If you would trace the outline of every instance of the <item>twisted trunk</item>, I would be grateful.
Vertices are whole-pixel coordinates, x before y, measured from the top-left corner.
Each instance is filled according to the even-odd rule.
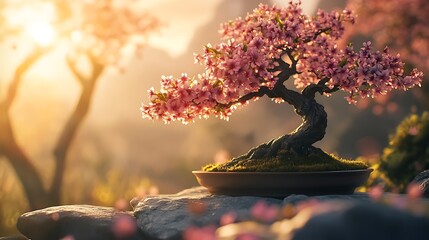
[[[286,151],[293,151],[300,154],[307,154],[311,152],[315,149],[312,145],[324,137],[327,124],[327,115],[323,106],[316,102],[314,98],[316,92],[320,92],[320,88],[316,85],[312,84],[301,93],[296,92],[288,89],[282,85],[276,87],[265,94],[271,98],[280,97],[285,101],[294,107],[296,113],[302,117],[303,123],[292,132],[251,149],[249,152],[232,160],[231,166],[235,164],[238,161],[246,159],[267,159],[275,157]]]

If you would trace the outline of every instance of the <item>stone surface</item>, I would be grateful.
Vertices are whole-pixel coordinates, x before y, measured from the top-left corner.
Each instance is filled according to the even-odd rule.
[[[275,204],[279,206],[289,203],[294,204],[300,201],[308,200],[309,197],[302,195],[291,195],[283,200],[273,198],[251,197],[235,197],[220,195],[211,195],[204,187],[195,187],[173,195],[161,195],[148,197],[140,201],[132,201],[138,226],[144,233],[155,238],[162,239],[172,239],[179,238],[184,230],[191,226],[205,226],[211,224],[218,224],[222,215],[234,211],[237,215],[237,220],[242,220],[251,219],[250,208],[260,201],[265,201],[268,205]],[[341,195],[319,196],[312,197],[320,201],[335,200],[361,200],[368,201],[368,194],[354,194],[352,195]],[[200,214],[196,213],[192,214],[192,212],[197,212],[200,211]]]
[[[256,203],[263,200],[268,204],[272,204],[281,205],[283,200],[271,198],[251,197],[235,197],[219,195],[211,195],[204,187],[198,187],[185,190],[177,194],[171,195],[163,195],[148,197],[134,204],[134,215],[136,216],[138,226],[144,233],[155,238],[162,239],[175,239],[180,238],[183,231],[191,226],[203,226],[211,224],[218,224],[222,215],[234,211],[237,215],[237,219],[248,219],[250,216],[250,208]]]
[[[76,240],[99,240],[122,239],[142,239],[137,230],[135,220],[131,213],[117,211],[112,208],[83,205],[67,205],[63,206],[52,207],[23,214],[18,220],[17,226],[20,232],[32,240],[57,240],[69,236]]]
[[[364,204],[359,202],[333,211],[329,211],[312,217],[308,220],[304,226],[296,231],[292,239],[295,240],[311,240],[315,239],[322,240],[333,240],[337,239],[346,240],[420,240],[429,238],[429,218],[419,216],[388,206],[369,202]]]
[[[296,204],[300,202],[309,200],[311,199],[316,200],[322,202],[335,200],[336,201],[362,201],[366,202],[371,200],[370,199],[367,193],[353,193],[355,194],[347,195],[328,195],[316,196],[296,195],[291,195],[285,198],[284,198],[283,202],[284,206],[286,204]]]
[[[0,237],[0,240],[27,240],[29,239],[25,237],[20,235],[16,235],[12,236]]]
[[[424,197],[429,198],[429,170],[426,170],[420,173],[414,178],[413,182],[418,183],[423,192]]]

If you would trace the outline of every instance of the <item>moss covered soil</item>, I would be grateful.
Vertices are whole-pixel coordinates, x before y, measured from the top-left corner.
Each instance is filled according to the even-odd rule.
[[[214,172],[303,172],[326,171],[353,170],[364,169],[368,168],[368,166],[365,162],[357,160],[351,160],[343,159],[332,154],[329,154],[319,149],[317,150],[305,155],[292,152],[283,152],[276,157],[268,159],[245,159],[234,162],[218,163],[209,164],[203,167],[203,171]]]

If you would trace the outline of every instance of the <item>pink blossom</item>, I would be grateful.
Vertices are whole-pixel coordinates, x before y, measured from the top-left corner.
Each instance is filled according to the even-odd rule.
[[[383,197],[384,191],[383,187],[380,185],[378,185],[373,187],[368,190],[368,194],[371,199],[375,201],[379,201]]]
[[[429,26],[427,23],[428,19],[429,5],[426,0],[380,0],[376,1],[368,0],[348,0],[349,7],[355,9],[360,18],[356,21],[357,26],[347,31],[348,36],[359,34],[371,35],[375,40],[377,46],[382,47],[389,45],[396,51],[400,52],[402,57],[416,66],[429,69]]]
[[[290,2],[288,6],[283,8],[261,4],[252,12],[243,18],[238,18],[222,25],[220,31],[223,42],[215,45],[206,45],[201,53],[195,55],[195,62],[201,64],[205,69],[204,73],[191,78],[184,74],[180,79],[170,76],[161,78],[161,89],[157,91],[150,89],[149,94],[149,104],[142,104],[141,111],[144,118],[162,120],[167,123],[176,120],[186,124],[197,118],[206,118],[211,115],[227,120],[235,110],[245,106],[252,100],[257,100],[260,96],[256,94],[263,88],[273,89],[278,81],[283,82],[293,76],[296,88],[304,88],[312,84],[317,84],[323,79],[328,79],[325,85],[330,88],[336,88],[347,93],[346,101],[355,105],[360,98],[373,98],[384,95],[393,90],[406,90],[420,85],[423,74],[415,68],[409,76],[404,73],[404,64],[397,55],[391,55],[386,47],[383,51],[374,51],[371,42],[366,42],[357,52],[351,45],[343,49],[338,47],[339,41],[343,35],[347,24],[355,23],[355,17],[352,11],[347,9],[341,12],[328,12],[319,10],[315,16],[308,16],[303,13],[299,2]],[[296,69],[289,68],[290,74],[286,76],[280,74],[291,64],[293,59]],[[281,67],[279,63],[285,58],[290,58]]]
[[[251,214],[255,219],[260,220],[265,222],[269,222],[273,221],[278,217],[280,212],[280,208],[276,205],[269,205],[264,201],[258,201],[251,209]]]
[[[157,28],[159,24],[158,20],[146,13],[139,13],[128,7],[123,7],[119,6],[112,1],[106,0],[88,0],[77,3],[68,0],[69,8],[75,11],[80,11],[75,15],[80,16],[75,19],[71,31],[78,33],[79,37],[71,39],[72,47],[82,52],[90,52],[99,62],[112,64],[121,64],[118,60],[123,54],[125,46],[133,47],[139,56],[142,52],[143,46],[147,41],[147,34]]]
[[[265,239],[255,234],[249,233],[241,233],[243,234],[239,234],[236,238],[236,240],[258,240]]]
[[[423,191],[419,184],[417,183],[410,183],[407,188],[407,195],[409,199],[417,199],[423,196]]]
[[[220,218],[220,224],[221,226],[231,224],[235,222],[237,218],[237,214],[234,212],[229,212],[225,214]]]
[[[186,240],[215,240],[217,239],[215,234],[216,228],[216,227],[212,225],[207,225],[209,226],[201,227],[195,227],[193,226],[186,229],[183,233],[183,239]]]
[[[75,240],[75,239],[72,235],[68,235],[64,237],[59,240]]]
[[[118,199],[115,203],[115,209],[122,211],[124,211],[128,209],[129,205],[128,201],[126,199],[122,198],[120,199]]]
[[[113,233],[114,233],[117,238],[123,238],[132,236],[137,230],[137,225],[135,219],[130,216],[126,215],[120,215],[115,219],[112,228]]]

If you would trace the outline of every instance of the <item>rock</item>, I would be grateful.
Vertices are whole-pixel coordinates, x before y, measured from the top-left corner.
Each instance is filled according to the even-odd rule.
[[[125,240],[158,239],[167,240],[181,239],[183,232],[191,227],[215,227],[220,225],[221,219],[225,220],[224,216],[233,216],[231,222],[240,222],[248,220],[254,220],[254,216],[259,215],[261,222],[274,220],[267,220],[262,217],[275,216],[264,213],[272,211],[266,205],[252,210],[254,205],[263,201],[269,206],[273,204],[276,208],[292,204],[296,204],[310,200],[317,200],[306,205],[310,207],[315,207],[319,206],[319,210],[314,212],[302,221],[299,216],[304,210],[300,212],[293,219],[306,225],[301,229],[302,224],[290,224],[286,229],[290,229],[292,225],[296,227],[296,239],[300,240],[313,239],[376,239],[362,234],[374,231],[376,237],[394,232],[397,240],[401,236],[406,236],[412,239],[416,235],[412,232],[427,234],[429,227],[427,218],[420,217],[372,202],[366,193],[357,193],[349,195],[331,195],[319,196],[291,195],[283,199],[244,196],[236,197],[220,195],[211,195],[204,187],[195,187],[176,194],[149,196],[142,200],[134,199],[131,203],[134,209],[133,213],[118,211],[112,208],[83,205],[72,205],[47,208],[23,214],[18,220],[18,229],[27,237],[33,240],[54,240],[62,239],[68,236],[75,240],[105,240],[116,239]],[[389,202],[398,206],[418,213],[429,208],[429,201],[422,201],[425,205],[419,205],[415,199],[409,206],[408,195],[386,194],[383,201]],[[284,219],[286,225],[289,219]],[[390,226],[394,228],[389,230]]]
[[[264,201],[269,205],[275,204],[279,206],[283,204],[281,199],[256,197],[235,197],[220,195],[211,195],[204,187],[197,187],[185,190],[177,194],[171,195],[161,195],[148,197],[138,202],[134,201],[134,214],[137,219],[138,227],[146,234],[157,239],[180,239],[183,231],[189,227],[194,226],[206,226],[212,224],[219,224],[220,218],[225,214],[231,212],[235,212],[238,220],[250,219],[250,210],[253,205],[260,201]]]
[[[113,208],[84,205],[66,205],[37,210],[23,214],[18,220],[17,226],[20,232],[27,237],[33,240],[57,240],[69,236],[76,240],[101,240],[120,239],[133,240],[142,239],[142,237],[137,229],[135,220],[131,213],[118,211]]]
[[[339,208],[336,210],[326,212],[312,217],[306,222],[304,226],[296,231],[292,239],[295,240],[311,240],[315,239],[322,240],[330,240],[334,239],[349,240],[359,240],[363,239],[368,240],[417,240],[426,239],[429,235],[429,218],[419,216],[388,206],[369,202],[364,204],[357,202],[356,203],[347,205],[343,208]],[[335,202],[330,202],[326,204],[335,204]],[[323,208],[328,207],[322,205]]]
[[[0,240],[27,240],[29,239],[25,237],[20,235],[16,235],[12,236],[0,237]]]
[[[287,197],[283,199],[283,205],[290,204],[296,204],[300,202],[310,200],[310,199],[315,200],[320,202],[331,201],[362,201],[366,202],[371,200],[370,199],[367,193],[353,193],[355,194],[345,195],[328,195],[314,196],[300,195],[296,195],[294,194]]]
[[[184,230],[192,226],[206,226],[212,224],[218,225],[221,217],[228,212],[235,212],[238,220],[245,220],[252,219],[250,210],[257,202],[262,201],[269,205],[274,204],[278,206],[289,204],[295,204],[302,201],[309,200],[309,197],[304,195],[292,195],[282,200],[280,199],[244,196],[240,197],[235,197],[220,195],[211,195],[204,187],[194,187],[196,188],[187,189],[177,194],[171,195],[167,195],[151,196],[139,201],[133,200],[131,203],[134,209],[134,215],[136,216],[138,227],[146,234],[155,238],[162,239],[172,239],[179,238]],[[320,201],[336,200],[367,201],[369,200],[367,193],[356,193],[358,194],[346,195],[315,196],[310,198]]]
[[[423,191],[423,196],[427,198],[429,198],[429,170],[426,170],[420,173],[414,178],[412,182],[419,184],[420,189]]]

